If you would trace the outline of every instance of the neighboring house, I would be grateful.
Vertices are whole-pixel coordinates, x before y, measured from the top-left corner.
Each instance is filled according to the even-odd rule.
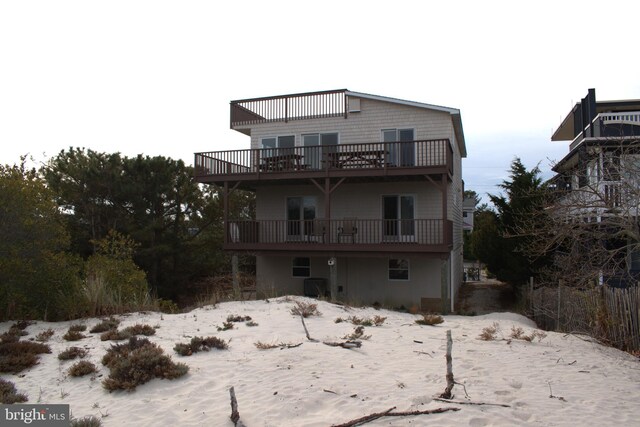
[[[391,306],[420,307],[425,310],[448,312],[462,279],[462,201],[461,158],[467,156],[460,112],[456,109],[350,91],[346,89],[231,101],[231,128],[250,137],[250,149],[195,154],[196,177],[199,182],[218,185],[225,200],[225,250],[256,254],[257,290],[313,295],[327,288],[333,298],[359,303],[378,303]],[[250,190],[256,193],[256,219],[251,221],[229,218],[227,198],[234,189]]]
[[[617,261],[607,263],[613,267],[604,266],[600,274],[600,283],[606,283],[612,286],[626,286],[630,278],[637,278],[640,271],[640,258],[627,239],[619,240],[614,239],[622,223],[630,223],[635,230],[637,226],[640,187],[640,100],[596,101],[595,89],[589,89],[587,96],[574,106],[552,137],[552,141],[570,141],[569,153],[552,168],[557,174],[550,182],[561,196],[557,200],[556,205],[561,207],[568,223],[576,220],[602,228],[607,227],[607,234],[612,237],[602,244],[613,251],[617,247],[624,248]]]
[[[469,233],[473,231],[474,227],[474,214],[477,202],[475,197],[468,198],[463,198],[463,232]]]

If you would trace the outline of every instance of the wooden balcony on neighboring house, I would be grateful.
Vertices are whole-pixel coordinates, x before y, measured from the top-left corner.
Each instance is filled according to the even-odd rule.
[[[448,139],[396,142],[379,142],[317,146],[236,150],[198,153],[195,154],[195,170],[196,178],[199,182],[250,181],[305,178],[336,177],[391,176],[442,174],[453,175],[453,152]]]
[[[450,251],[452,243],[452,222],[448,220],[434,219],[388,220],[380,220],[349,218],[330,220],[318,218],[311,220],[290,221],[286,220],[230,220],[226,228],[224,250],[246,250],[258,252],[264,251],[334,253],[379,253],[383,254],[394,253],[442,253]]]

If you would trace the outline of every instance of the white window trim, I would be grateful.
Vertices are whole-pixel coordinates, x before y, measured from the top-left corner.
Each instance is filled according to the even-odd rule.
[[[409,282],[411,279],[411,264],[410,259],[406,258],[390,258],[388,259],[387,270],[387,277],[388,281],[397,282]],[[406,260],[407,262],[407,279],[394,279],[390,278],[390,273],[392,270],[397,271],[403,271],[403,269],[391,269],[388,263],[392,260],[390,259]]]

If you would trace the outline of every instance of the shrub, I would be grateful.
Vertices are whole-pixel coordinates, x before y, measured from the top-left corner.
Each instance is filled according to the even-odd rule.
[[[524,332],[521,327],[512,327],[512,332],[510,336],[514,339],[523,340],[528,342],[532,342],[537,337],[539,342],[548,335],[544,332],[535,330],[529,335],[524,334]]]
[[[102,423],[100,419],[94,416],[89,416],[78,419],[71,420],[70,426],[73,427],[101,427]]]
[[[68,371],[69,375],[74,377],[78,377],[87,375],[93,373],[97,371],[96,366],[92,363],[88,361],[79,361],[70,367]]]
[[[72,332],[81,332],[86,331],[87,327],[85,324],[74,324],[69,327],[69,331]]]
[[[259,326],[259,324],[252,320],[246,323],[246,326],[251,327]]]
[[[101,335],[100,337],[102,341],[113,340],[121,340],[128,339],[132,337],[137,335],[141,335],[150,336],[155,334],[155,329],[149,325],[137,324],[136,325],[130,326],[120,331],[113,329],[109,330]]]
[[[11,354],[11,355],[0,356],[0,372],[5,373],[10,373],[17,374],[37,364],[38,362],[38,358],[35,354],[27,353],[16,355]]]
[[[0,372],[17,374],[23,370],[33,366],[38,363],[38,354],[47,353],[51,353],[50,347],[45,344],[27,341],[19,341],[15,342],[4,342],[0,344]]]
[[[512,326],[511,331],[510,337],[514,339],[523,339],[524,332],[522,328],[520,327],[518,327]]]
[[[0,336],[0,343],[7,343],[18,342],[20,338],[20,335],[17,335],[8,331],[10,332],[6,332],[1,335]]]
[[[113,317],[108,318],[110,319],[104,319],[99,323],[94,326],[90,331],[92,333],[101,333],[112,330],[117,329],[121,321]]]
[[[72,330],[70,329],[63,336],[64,339],[68,341],[77,341],[86,337],[85,335],[78,331]]]
[[[141,310],[152,306],[145,274],[133,261],[133,254],[138,244],[132,239],[111,229],[106,237],[94,242],[97,247],[97,253],[91,256],[86,263],[86,280],[84,290],[86,298],[89,302],[89,312],[91,316]]]
[[[383,317],[378,315],[375,315],[373,318],[373,322],[374,326],[381,326],[386,321],[387,317]]]
[[[102,362],[103,365],[108,366],[112,359],[118,356],[126,357],[130,352],[134,350],[142,347],[151,344],[148,339],[144,338],[131,337],[128,342],[125,343],[112,345],[110,349],[107,351],[103,357]]]
[[[36,335],[35,340],[39,342],[47,342],[54,334],[54,330],[50,328],[46,330],[41,332]]]
[[[235,328],[232,322],[223,322],[223,326],[222,327],[218,326],[217,329],[219,331],[223,331]]]
[[[59,354],[58,357],[59,360],[70,360],[78,358],[83,358],[88,354],[87,350],[79,347],[70,347]]]
[[[138,340],[132,337],[127,345],[113,346],[103,358],[103,362],[110,370],[110,376],[103,381],[103,387],[109,391],[118,390],[133,390],[139,385],[147,382],[155,378],[175,379],[187,373],[189,368],[185,364],[173,362],[170,357],[164,354],[161,348],[145,339]]]
[[[423,314],[423,318],[422,319],[418,319],[414,322],[421,325],[435,325],[440,324],[444,322],[444,320],[441,315],[429,314]]]
[[[253,319],[249,316],[243,316],[233,315],[229,315],[226,320],[228,321],[226,322],[241,322],[250,321]]]
[[[321,314],[317,308],[317,304],[310,303],[299,301],[295,301],[295,305],[291,308],[290,313],[297,316],[301,316],[305,318],[312,316],[320,316]]]
[[[28,400],[26,395],[21,393],[17,393],[14,383],[0,378],[0,404],[9,404],[26,402]]]
[[[479,339],[483,340],[488,341],[496,339],[497,333],[498,332],[500,328],[498,323],[494,322],[491,326],[483,328],[483,329],[480,335],[479,334]]]
[[[170,300],[164,299],[159,299],[155,301],[157,302],[156,303],[160,312],[170,314],[178,313],[179,309],[178,305],[174,302]]]
[[[367,340],[372,336],[368,335],[364,335],[364,326],[358,326],[354,329],[353,333],[345,335],[343,339],[351,341],[358,340]]]
[[[202,351],[208,351],[212,348],[219,349],[227,349],[228,345],[225,341],[213,336],[205,338],[199,337],[193,337],[189,343],[179,343],[175,345],[174,350],[179,354],[183,356],[189,356],[195,353]]]

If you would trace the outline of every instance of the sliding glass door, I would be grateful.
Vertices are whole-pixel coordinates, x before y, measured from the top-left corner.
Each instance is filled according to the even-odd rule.
[[[413,129],[384,129],[382,132],[383,142],[391,143],[395,141],[395,144],[387,144],[388,156],[388,161],[391,166],[408,167],[415,166],[415,142],[414,144],[415,137]]]
[[[316,197],[305,196],[301,197],[287,197],[287,240],[292,241],[304,240],[302,237],[313,233],[313,221],[316,217]]]
[[[385,241],[415,241],[415,200],[413,195],[388,195],[390,196],[383,196],[382,204],[383,216],[383,235]]]

